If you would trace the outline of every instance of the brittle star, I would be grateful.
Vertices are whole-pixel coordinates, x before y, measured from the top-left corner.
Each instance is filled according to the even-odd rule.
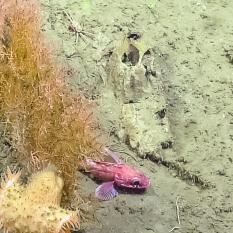
[[[63,11],[63,12],[66,16],[70,22],[72,24],[69,26],[69,30],[75,33],[76,39],[75,37],[75,42],[77,43],[79,39],[79,36],[85,43],[86,39],[85,41],[85,36],[91,38],[95,37],[94,36],[94,34],[90,32],[84,30],[82,26],[73,20],[73,19],[69,13],[64,10]]]

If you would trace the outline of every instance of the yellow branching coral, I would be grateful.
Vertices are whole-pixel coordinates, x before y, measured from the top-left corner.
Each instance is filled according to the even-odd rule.
[[[66,233],[79,226],[78,221],[78,216],[75,211],[65,210],[60,207],[61,196],[63,187],[63,180],[58,176],[54,167],[48,166],[48,167],[32,175],[32,176],[27,186],[24,186],[19,183],[20,172],[16,172],[12,171],[8,168],[2,179],[0,193],[0,221],[1,225],[7,232],[28,233]]]

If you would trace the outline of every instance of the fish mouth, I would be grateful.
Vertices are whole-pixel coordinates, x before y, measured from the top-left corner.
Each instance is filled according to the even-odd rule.
[[[143,190],[149,187],[149,185],[121,185],[123,184],[119,185],[124,188],[136,189],[140,189]]]
[[[118,185],[124,188],[135,189],[141,190],[144,190],[150,187],[151,184],[149,179],[143,181],[137,180],[133,181],[135,182],[125,183],[121,183]]]

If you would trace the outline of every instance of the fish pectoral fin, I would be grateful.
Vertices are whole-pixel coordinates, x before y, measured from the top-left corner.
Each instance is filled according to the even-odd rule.
[[[96,188],[95,195],[98,199],[105,201],[109,200],[113,198],[118,195],[118,193],[116,189],[114,187],[114,181],[110,182],[106,182],[100,185]]]

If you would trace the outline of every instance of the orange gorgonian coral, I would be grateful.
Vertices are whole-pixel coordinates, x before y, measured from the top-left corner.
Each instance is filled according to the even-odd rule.
[[[5,123],[7,131],[10,136],[12,144],[21,156],[19,157],[20,161],[28,162],[32,156],[38,158],[39,161],[47,161],[54,164],[62,174],[64,178],[65,188],[66,193],[70,193],[73,184],[75,179],[75,170],[81,167],[87,156],[99,159],[101,154],[101,146],[94,122],[91,117],[91,105],[89,101],[83,97],[81,93],[72,93],[66,83],[66,72],[56,62],[51,52],[47,47],[40,30],[39,9],[37,5],[31,1],[23,0],[9,0],[0,2],[0,117]]]

